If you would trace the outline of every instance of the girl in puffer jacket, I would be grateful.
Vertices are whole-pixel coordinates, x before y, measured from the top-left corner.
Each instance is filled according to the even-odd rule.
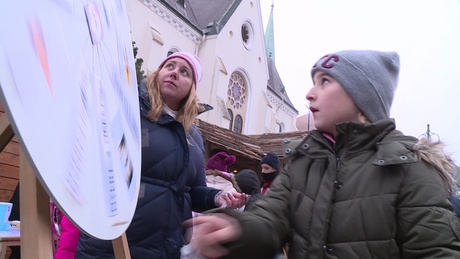
[[[258,201],[248,210],[242,212],[223,210],[198,217],[193,221],[195,234],[194,245],[206,258],[271,258],[286,242],[290,243],[289,258],[341,259],[352,258],[397,259],[460,258],[460,225],[449,198],[453,192],[452,162],[443,150],[442,143],[405,135],[396,129],[395,122],[389,115],[398,80],[400,62],[398,53],[367,50],[346,50],[323,56],[310,70],[314,85],[307,95],[316,130],[311,131],[304,140],[285,141],[284,151],[286,155],[284,172],[275,179],[268,194]]]
[[[203,68],[199,57],[192,53],[186,52],[175,52],[164,59],[160,64],[157,70],[148,75],[139,85],[139,103],[140,107],[142,144],[141,157],[141,180],[137,206],[131,222],[126,232],[126,236],[131,258],[179,259],[181,255],[180,250],[184,243],[184,228],[182,223],[192,217],[192,210],[199,212],[219,207],[225,204],[229,207],[240,207],[247,202],[247,195],[238,193],[220,194],[220,190],[206,186],[204,166],[204,147],[201,133],[194,123],[200,109],[196,92],[197,86],[202,76]],[[115,257],[111,240],[99,240],[81,232],[77,246],[76,259],[102,258],[106,259]]]

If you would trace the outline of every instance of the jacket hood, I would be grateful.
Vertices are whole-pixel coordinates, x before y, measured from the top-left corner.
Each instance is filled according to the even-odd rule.
[[[203,113],[208,111],[213,110],[213,106],[210,105],[205,103],[198,103],[199,108],[198,111],[198,115],[202,114]]]
[[[247,194],[253,195],[254,194],[261,193],[260,188],[260,182],[258,177],[256,173],[252,170],[248,169],[245,169],[236,174],[235,179],[241,189],[241,191]]]
[[[217,189],[219,189],[225,192],[227,189],[234,188],[237,192],[241,193],[241,190],[233,176],[232,177],[230,173],[225,173],[219,170],[206,170],[206,179],[207,185]],[[225,186],[225,191],[224,189]]]
[[[249,199],[246,205],[246,209],[252,206],[253,203],[262,197],[259,178],[256,172],[250,169],[244,169],[237,174],[236,173],[235,179],[240,187],[242,192],[250,195]]]
[[[139,100],[141,103],[141,108],[144,108],[144,106],[147,111],[151,108],[151,102],[149,99],[149,97],[147,87],[147,79],[142,79],[138,86],[138,90]]]

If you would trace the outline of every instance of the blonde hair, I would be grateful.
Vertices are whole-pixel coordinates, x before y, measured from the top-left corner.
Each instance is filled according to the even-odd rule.
[[[157,79],[161,67],[149,75],[147,79],[147,88],[149,99],[151,102],[151,107],[147,114],[147,116],[151,121],[156,122],[160,117],[163,111],[163,109],[166,105],[161,95],[160,90],[160,86]],[[183,126],[186,133],[191,128],[198,114],[198,100],[196,94],[196,87],[193,81],[191,89],[187,97],[181,102],[181,106],[176,115],[176,120],[180,122]]]
[[[448,195],[452,195],[452,188],[456,182],[453,178],[454,163],[450,157],[445,154],[444,149],[444,144],[440,141],[434,142],[426,138],[421,138],[413,147],[414,153],[416,157],[430,164],[434,167],[441,178],[444,187]]]
[[[367,116],[361,111],[360,112],[358,116],[358,121],[365,124],[370,124],[371,122]]]

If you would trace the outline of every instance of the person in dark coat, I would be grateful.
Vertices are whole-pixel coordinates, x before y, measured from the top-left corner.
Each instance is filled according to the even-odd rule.
[[[389,259],[423,259],[460,258],[460,225],[449,198],[452,193],[452,164],[441,143],[406,135],[396,129],[395,119],[390,118],[390,109],[397,86],[400,66],[399,55],[395,52],[368,50],[346,50],[322,56],[311,70],[313,86],[306,96],[314,119],[315,128],[304,139],[283,141],[284,169],[271,185],[269,192],[249,209],[239,213],[232,210],[218,210],[193,219],[195,239],[191,242],[205,258],[271,258],[287,241],[290,245],[287,258],[322,259],[356,258]]]
[[[138,203],[131,223],[126,232],[131,258],[168,259],[179,259],[185,231],[182,224],[186,220],[192,218],[192,210],[200,212],[218,207],[224,204],[228,207],[240,207],[247,202],[247,196],[239,193],[226,193],[225,195],[217,189],[207,187],[205,182],[204,151],[203,140],[200,132],[194,124],[195,119],[199,111],[199,107],[196,95],[196,87],[202,76],[202,63],[196,55],[186,52],[176,52],[167,57],[160,65],[158,69],[141,82],[139,86],[139,98],[141,117],[142,158],[141,171],[141,182]],[[84,259],[93,258],[114,258],[113,249],[111,241],[95,239],[81,232],[78,244],[76,258]]]
[[[250,195],[249,199],[244,209],[248,209],[256,201],[263,196],[262,195],[260,188],[260,182],[256,172],[250,169],[243,169],[235,175],[235,179],[242,192],[246,194]]]
[[[261,168],[261,172],[263,180],[262,190],[261,191],[264,196],[270,188],[271,183],[272,183],[279,174],[280,168],[280,161],[276,153],[272,152],[269,152],[261,159],[260,164]]]

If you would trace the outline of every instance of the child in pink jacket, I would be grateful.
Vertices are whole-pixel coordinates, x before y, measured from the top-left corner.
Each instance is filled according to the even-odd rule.
[[[80,232],[80,230],[53,204],[51,205],[55,207],[53,210],[53,214],[55,218],[55,221],[58,225],[59,232],[58,235],[58,240],[56,250],[54,255],[54,259],[66,259],[75,258],[75,254]]]

